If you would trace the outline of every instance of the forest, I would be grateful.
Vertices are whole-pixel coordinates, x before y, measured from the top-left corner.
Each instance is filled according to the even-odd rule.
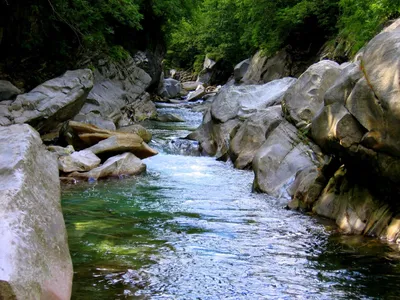
[[[68,68],[76,67],[79,60],[94,53],[106,53],[118,60],[138,50],[159,48],[160,55],[165,57],[165,67],[189,70],[199,72],[206,55],[215,60],[222,59],[233,65],[262,49],[266,55],[271,55],[280,49],[285,48],[299,57],[314,55],[324,46],[332,50],[330,58],[341,62],[350,58],[391,19],[398,17],[400,10],[400,0],[207,0],[103,0],[99,1],[85,0],[31,0],[27,1],[15,0],[11,1],[1,0],[0,5],[0,53],[5,60],[0,67],[0,73],[13,74],[23,73],[29,70],[39,70],[31,81],[37,83]]]

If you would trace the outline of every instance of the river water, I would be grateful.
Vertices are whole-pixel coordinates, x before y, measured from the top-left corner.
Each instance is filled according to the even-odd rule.
[[[250,192],[254,173],[234,169],[231,164],[217,161],[213,158],[198,156],[194,145],[180,140],[201,123],[201,115],[188,109],[170,106],[160,109],[160,113],[173,113],[181,115],[186,123],[164,123],[154,122],[146,124],[154,134],[151,145],[159,150],[160,154],[144,161],[147,165],[147,172],[141,176],[80,184],[76,186],[63,186],[63,207],[69,238],[69,244],[74,266],[73,299],[323,299],[398,299],[398,289],[400,285],[400,255],[393,245],[384,244],[374,239],[339,235],[331,223],[304,214],[284,209],[285,201]]]

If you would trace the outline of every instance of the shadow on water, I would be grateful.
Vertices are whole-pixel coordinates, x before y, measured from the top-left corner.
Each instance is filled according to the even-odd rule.
[[[152,123],[155,140],[162,151],[159,155],[145,160],[148,170],[146,174],[121,180],[109,180],[63,187],[63,208],[69,236],[69,243],[74,265],[74,276],[73,299],[356,299],[397,299],[397,288],[400,284],[400,255],[395,246],[385,245],[374,239],[339,235],[316,219],[296,212],[283,209],[286,201],[251,192],[253,172],[236,170],[230,165],[207,157],[174,155],[164,148],[174,139],[184,136],[196,127],[202,118],[187,110],[175,110],[167,108],[168,112],[179,113],[188,121],[171,130],[176,124],[170,124],[163,127]]]

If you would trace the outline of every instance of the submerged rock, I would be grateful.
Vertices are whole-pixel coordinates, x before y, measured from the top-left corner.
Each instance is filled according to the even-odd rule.
[[[181,117],[177,115],[173,114],[162,114],[157,116],[156,120],[160,122],[185,122],[185,120]]]
[[[66,230],[60,203],[60,187],[56,157],[45,149],[37,132],[27,124],[4,127],[0,127],[0,179],[1,183],[0,196],[0,299],[70,299],[71,294],[73,270],[68,247]]]

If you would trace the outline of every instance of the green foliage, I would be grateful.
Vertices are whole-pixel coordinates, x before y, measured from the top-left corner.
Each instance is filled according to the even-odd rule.
[[[345,47],[350,55],[354,55],[369,40],[377,33],[381,30],[383,26],[387,21],[400,15],[400,0],[340,0],[341,16],[339,22],[339,37],[345,41]]]

